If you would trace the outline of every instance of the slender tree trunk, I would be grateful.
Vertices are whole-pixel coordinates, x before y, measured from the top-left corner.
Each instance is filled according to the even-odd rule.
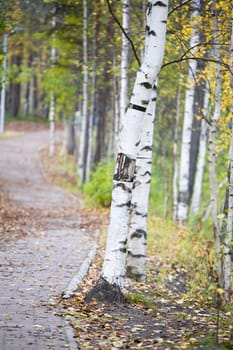
[[[136,173],[133,185],[131,204],[131,210],[128,236],[127,263],[127,275],[132,278],[138,281],[144,281],[146,278],[146,261],[147,239],[147,221],[149,198],[151,178],[152,156],[153,134],[155,119],[155,113],[157,94],[157,85],[155,84],[153,88],[149,104],[147,108],[144,120],[139,148],[137,156]]]
[[[193,118],[191,138],[190,158],[189,181],[189,204],[190,204],[193,192],[196,171],[197,169],[197,161],[198,157],[200,140],[201,130],[201,120],[202,112],[204,107],[205,85],[205,80],[201,76],[204,69],[204,65],[202,61],[198,60],[197,63],[196,77],[198,78],[195,87],[194,99],[193,110]]]
[[[221,287],[223,287],[223,274],[222,251],[222,241],[221,232],[218,220],[218,201],[217,190],[216,167],[216,141],[217,123],[220,117],[221,111],[221,67],[219,63],[216,63],[215,80],[215,87],[214,96],[215,106],[213,116],[210,121],[209,128],[209,156],[210,160],[209,164],[210,182],[211,201],[212,213],[212,218],[215,241],[216,251],[217,269],[219,285]],[[213,15],[213,29],[214,33],[215,43],[213,50],[213,57],[215,57],[216,61],[220,61],[220,53],[217,39],[219,34],[218,31],[218,23],[216,9],[216,2],[214,2]]]
[[[126,113],[122,121],[116,166],[113,185],[110,219],[105,257],[101,275],[96,285],[87,295],[87,301],[94,297],[107,301],[123,301],[122,289],[124,285],[126,251],[126,247],[128,228],[129,211],[131,204],[131,194],[135,171],[137,153],[141,138],[141,130],[144,117],[150,99],[153,83],[157,78],[161,67],[164,51],[168,5],[168,0],[158,1],[153,0],[148,2],[147,13],[146,40],[145,58],[142,65],[138,72],[129,105]]]
[[[230,148],[229,161],[228,187],[228,203],[227,220],[226,235],[224,245],[224,255],[225,259],[224,264],[224,279],[225,299],[230,301],[230,296],[232,273],[232,248],[233,244],[232,240],[233,220],[233,1],[232,3],[232,14],[231,21],[232,19],[231,28],[231,36],[230,59],[230,79],[232,100],[231,109],[232,116],[231,119],[231,127],[232,131]]]
[[[180,166],[179,184],[178,205],[177,220],[180,222],[185,222],[188,216],[189,198],[189,181],[190,159],[191,140],[193,119],[194,94],[195,92],[195,78],[197,65],[197,61],[195,59],[190,61],[188,71],[187,85],[185,99],[185,105],[183,126],[182,141],[181,149]],[[191,51],[194,56],[195,53],[195,47],[199,40],[199,29],[196,25],[191,36],[190,43]],[[196,19],[199,17],[200,5],[200,0],[193,0],[192,3],[193,10],[192,15],[192,19]]]
[[[174,131],[173,152],[174,171],[173,176],[173,220],[175,221],[177,217],[178,203],[178,191],[177,184],[179,171],[178,154],[178,129],[180,114],[181,91],[181,78],[179,83],[177,95],[176,112],[174,123]]]
[[[55,101],[54,92],[52,89],[50,92],[49,112],[50,132],[50,146],[49,153],[50,157],[53,157],[55,152]],[[54,45],[54,36],[52,40],[51,55],[51,61],[53,67],[55,61],[56,51]],[[52,21],[52,28],[54,28],[56,24],[56,21],[55,16],[53,16]]]
[[[113,86],[114,92],[114,141],[114,146],[113,148],[115,153],[117,152],[117,148],[119,135],[120,121],[120,116],[119,97],[119,90],[116,72],[116,53],[114,52],[113,62],[114,68]]]
[[[123,118],[126,111],[126,109],[128,102],[128,89],[129,91],[128,82],[129,57],[130,44],[124,33],[122,33],[122,40],[121,61],[121,78],[120,99],[120,115],[121,119]],[[123,0],[122,21],[122,26],[126,33],[129,34],[130,28],[130,0]]]
[[[8,34],[4,34],[3,37],[3,59],[2,68],[1,87],[1,100],[0,119],[0,133],[3,133],[4,131],[5,118],[6,102],[6,80],[7,68],[7,64],[8,44]]]
[[[87,139],[88,145],[87,153],[86,170],[86,181],[89,182],[91,169],[92,165],[92,154],[93,134],[93,127],[95,108],[95,100],[96,92],[95,94],[96,84],[96,42],[97,38],[96,21],[94,17],[93,22],[93,32],[92,53],[92,79],[91,86],[92,84],[91,104],[91,108],[89,117],[88,130],[88,141]]]
[[[75,139],[75,135],[74,116],[72,115],[70,115],[67,122],[66,123],[66,128],[65,126],[66,131],[66,135],[65,136],[66,140],[65,145],[66,143],[66,153],[72,155],[74,155],[75,150],[76,146]]]
[[[20,83],[15,80],[10,83],[10,91],[9,95],[10,99],[9,112],[12,118],[13,117],[17,117],[19,113],[20,109]],[[15,65],[19,69],[20,65],[21,67],[22,58],[21,54],[16,54],[18,55],[13,55],[11,59],[11,65]]]
[[[49,116],[50,128],[50,141],[49,156],[52,157],[54,156],[55,150],[55,103],[54,94],[52,90],[50,93]]]
[[[101,86],[98,91],[98,95],[97,122],[97,128],[96,147],[94,161],[95,165],[96,164],[103,158],[105,151],[105,142],[106,132],[105,134],[106,126],[106,97],[109,97],[109,94],[105,86]],[[106,79],[106,77],[103,78]]]
[[[81,131],[81,135],[79,150],[78,172],[79,176],[80,184],[81,185],[85,182],[86,178],[86,172],[85,174],[86,166],[86,159],[87,151],[86,147],[87,145],[88,123],[88,58],[87,45],[88,41],[87,32],[87,24],[88,26],[87,17],[87,0],[83,0],[83,105],[82,110]]]
[[[194,187],[191,203],[191,212],[194,216],[195,215],[199,212],[202,188],[202,184],[204,169],[206,152],[207,142],[207,124],[206,120],[209,119],[208,107],[209,103],[209,90],[207,86],[206,87],[204,101],[204,117],[201,122],[201,132],[199,146],[199,151],[197,164],[195,176]]]

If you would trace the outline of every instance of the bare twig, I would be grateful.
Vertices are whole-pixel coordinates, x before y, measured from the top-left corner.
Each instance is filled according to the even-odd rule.
[[[114,13],[109,0],[105,0],[107,1],[107,6],[108,4],[109,11],[111,14],[114,20],[118,25],[125,36],[129,42],[133,51],[135,57],[137,61],[139,66],[141,65],[141,63],[136,51],[136,49],[131,39],[122,26],[120,22]]]

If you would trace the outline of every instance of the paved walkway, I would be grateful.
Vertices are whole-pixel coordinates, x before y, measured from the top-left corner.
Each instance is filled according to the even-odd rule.
[[[48,131],[38,131],[0,141],[0,183],[10,193],[10,197],[21,207],[37,209],[39,215],[43,212],[50,213],[46,217],[44,224],[44,231],[36,232],[24,239],[0,247],[0,350],[38,350],[75,348],[70,338],[65,331],[63,320],[58,314],[58,310],[53,305],[53,296],[60,295],[67,287],[77,273],[90,252],[94,247],[97,234],[80,230],[78,214],[76,209],[79,203],[57,186],[52,185],[48,180],[39,160],[38,149],[47,143],[49,136]]]

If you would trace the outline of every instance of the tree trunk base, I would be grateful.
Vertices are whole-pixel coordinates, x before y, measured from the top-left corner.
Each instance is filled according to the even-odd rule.
[[[123,294],[119,286],[115,284],[111,284],[106,280],[102,277],[100,277],[96,284],[86,295],[85,299],[88,303],[89,302],[93,299],[97,299],[98,301],[110,303],[115,302],[120,303],[124,303],[125,299]]]
[[[126,277],[136,281],[139,282],[145,282],[146,278],[146,275],[138,272],[136,268],[135,270],[135,267],[127,266],[126,271]]]

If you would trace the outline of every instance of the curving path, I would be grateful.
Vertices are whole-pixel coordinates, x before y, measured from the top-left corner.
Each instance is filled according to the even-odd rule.
[[[32,208],[38,216],[38,222],[43,219],[43,231],[34,232],[26,238],[1,247],[0,248],[0,350],[18,350],[75,349],[75,345],[70,336],[69,328],[64,326],[63,320],[54,304],[54,296],[58,296],[65,291],[82,267],[83,262],[88,261],[90,252],[94,250],[97,233],[84,231],[79,228],[80,220],[78,216],[78,200],[68,194],[60,188],[50,183],[47,178],[39,159],[39,149],[48,143],[49,131],[37,131],[24,134],[16,137],[0,140],[0,184],[9,192],[10,198],[22,208]]]

